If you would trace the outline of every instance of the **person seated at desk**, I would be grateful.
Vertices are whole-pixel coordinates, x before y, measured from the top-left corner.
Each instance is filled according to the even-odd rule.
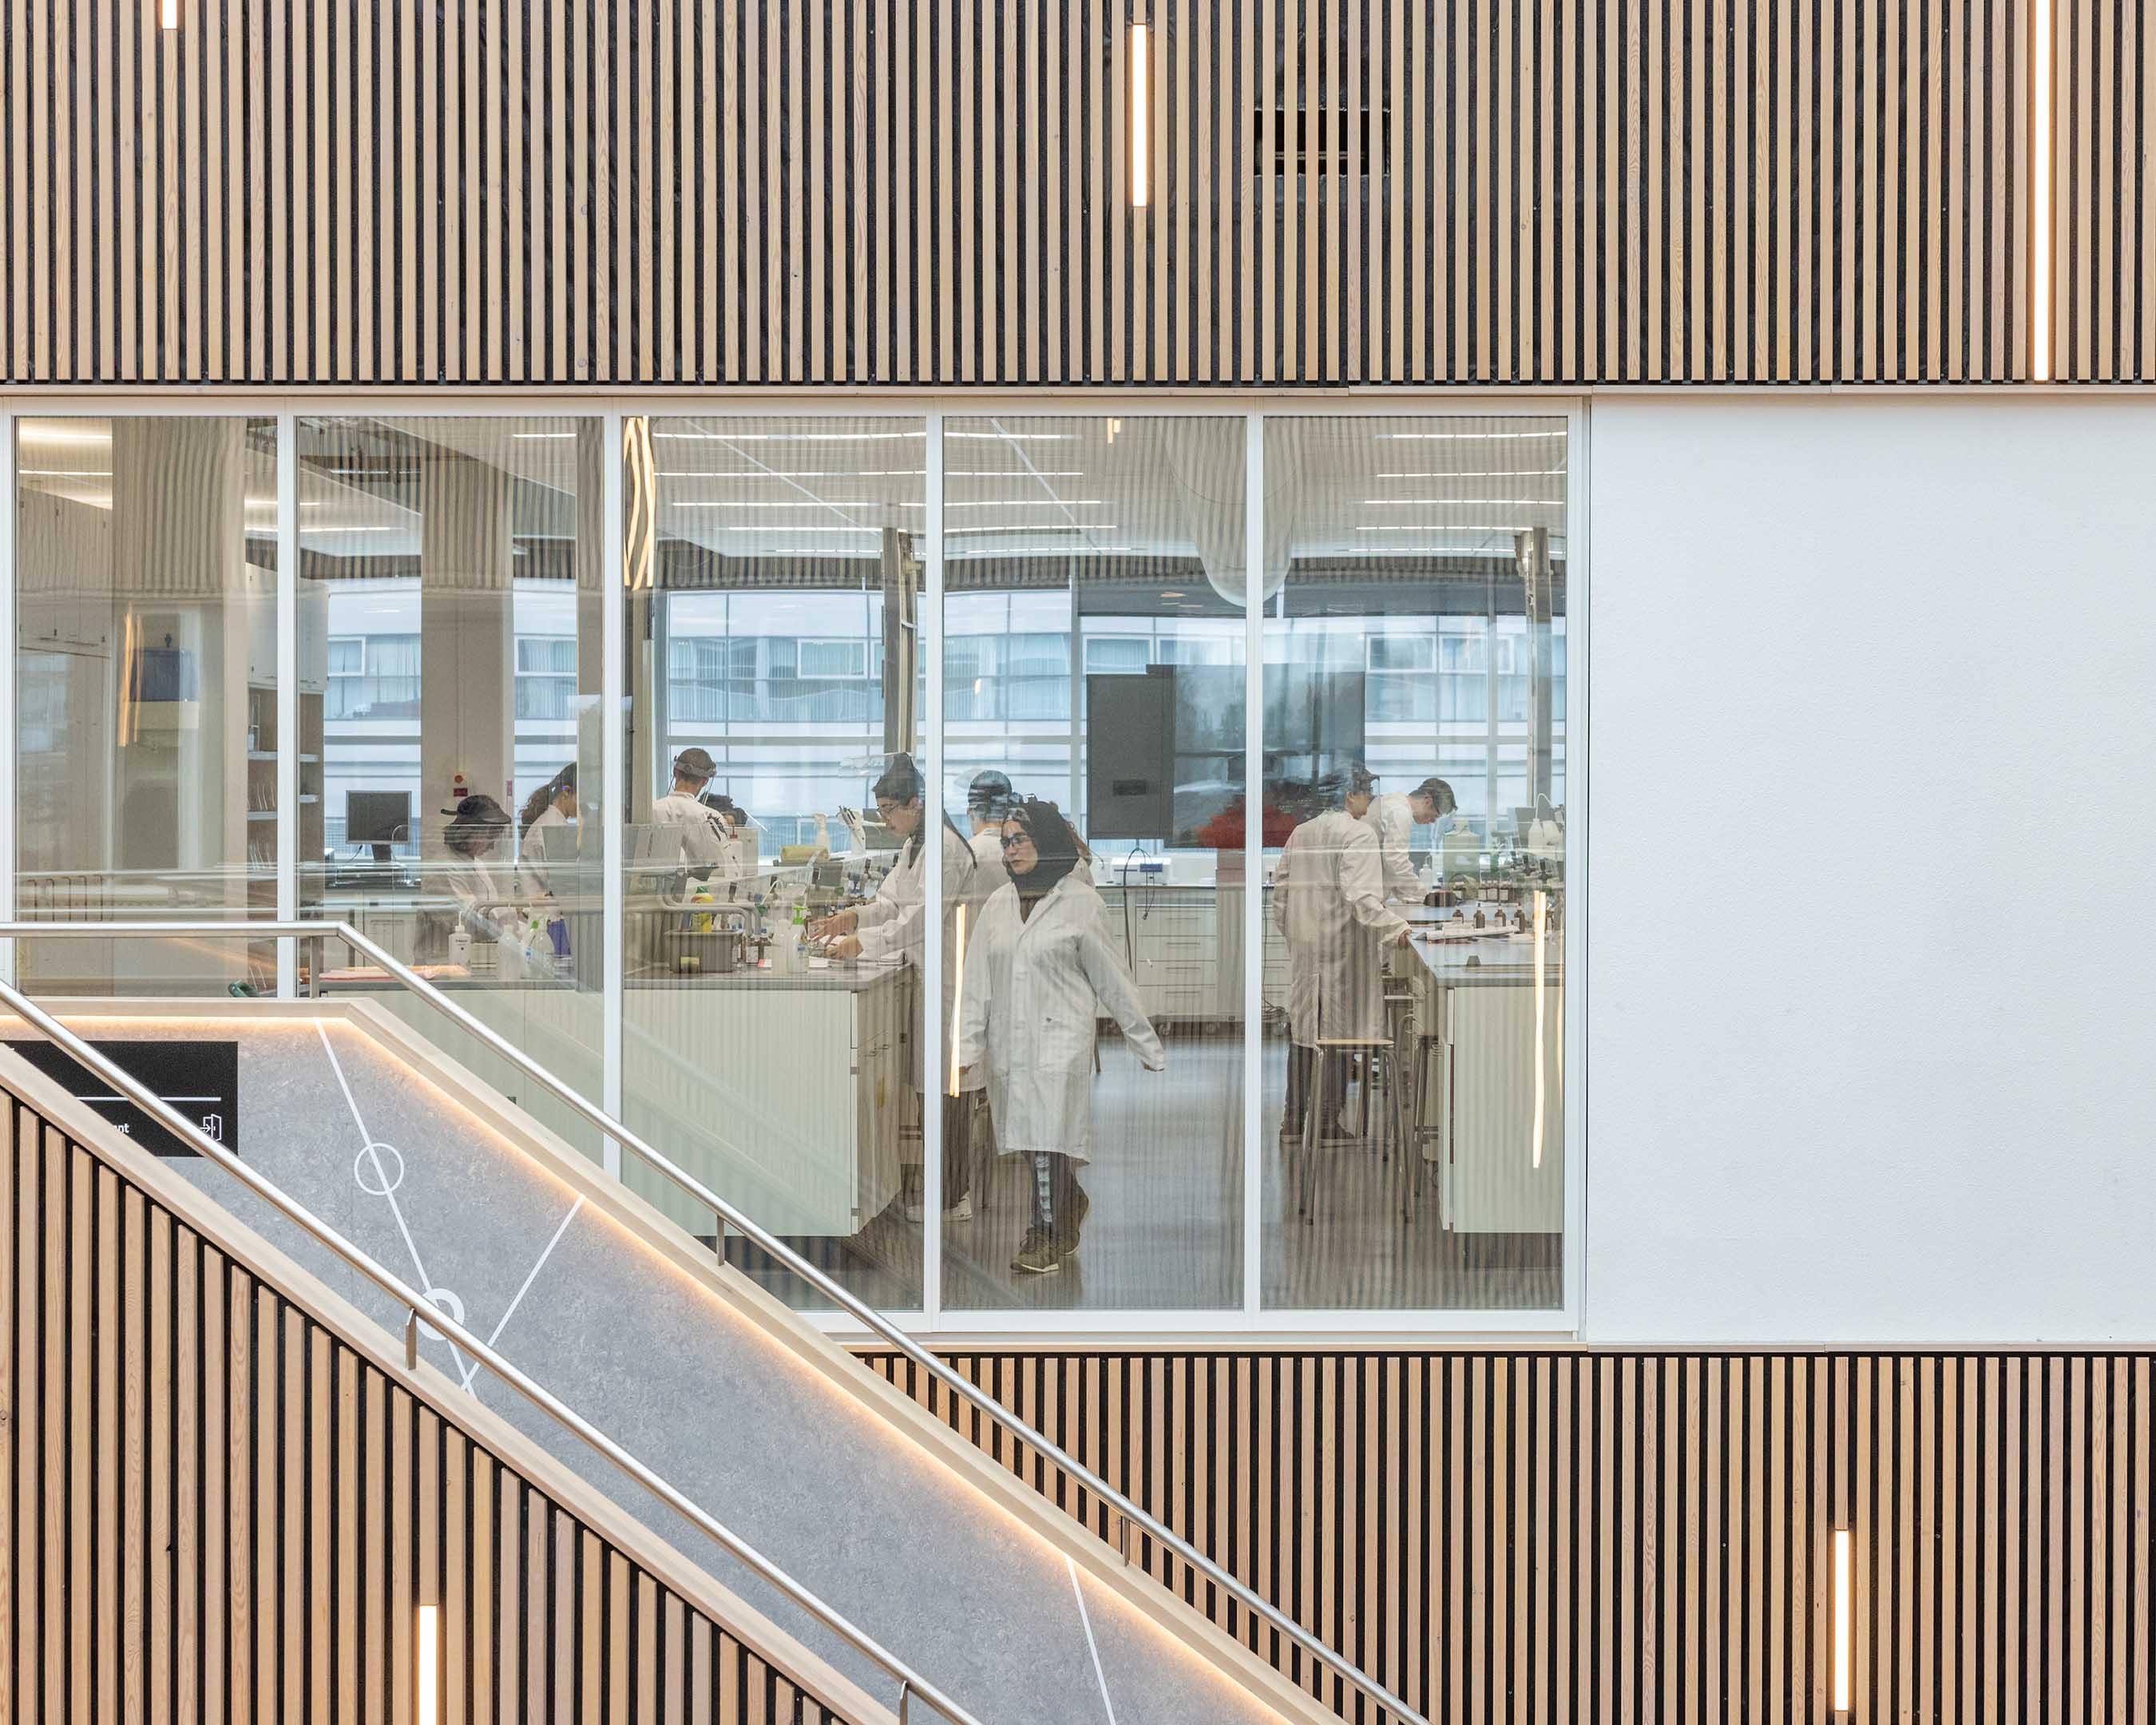
[[[673,789],[653,802],[651,819],[654,825],[678,828],[685,860],[691,873],[702,874],[727,860],[726,833],[719,814],[699,799],[716,773],[716,763],[706,750],[694,746],[683,751],[673,763]]]
[[[919,973],[925,962],[926,869],[924,780],[910,754],[896,753],[870,790],[880,818],[902,843],[898,860],[880,882],[875,899],[865,906],[841,910],[810,927],[811,937],[828,942],[832,958],[901,959]],[[960,916],[978,921],[977,872],[970,847],[947,819],[940,823],[939,865],[942,871],[943,951],[954,958],[959,949]],[[969,1143],[965,1129],[973,1108],[963,1082],[959,1095],[948,1094],[942,1085],[943,1215],[946,1221],[969,1220],[973,1214]],[[943,965],[942,1012],[947,1050],[957,1032],[953,1019],[958,973],[955,962]],[[919,1220],[924,1206],[921,1165],[906,1167],[903,1197],[908,1220]]]
[[[1097,1019],[1113,1017],[1147,1071],[1164,1070],[1166,1055],[1130,975],[1106,936],[1102,900],[1083,870],[1077,837],[1054,804],[1029,798],[1014,808],[999,838],[1009,879],[988,896],[968,953],[957,1059],[963,1066],[986,1065],[990,1109],[1002,1154],[1027,1156],[1032,1173],[1030,1224],[1010,1266],[1016,1274],[1055,1275],[1077,1250],[1090,1199],[1077,1181],[1077,1168],[1089,1161]]]
[[[536,856],[542,844],[536,834],[571,826],[578,818],[577,763],[572,762],[535,791],[524,805],[520,819],[520,881],[526,897],[537,901],[549,901],[554,896],[546,870]]]
[[[1424,891],[1413,868],[1409,853],[1412,826],[1431,824],[1452,814],[1457,804],[1450,786],[1433,775],[1411,791],[1372,795],[1374,778],[1359,791],[1351,793],[1345,806],[1373,831],[1378,845],[1384,895],[1388,898],[1413,904],[1420,902]]]
[[[490,864],[489,859],[511,829],[508,813],[490,795],[479,793],[465,796],[452,812],[443,839],[449,857],[443,881],[459,906],[457,922],[479,940],[497,941],[511,924],[500,914],[516,906],[518,897],[513,869]]]
[[[1310,1106],[1329,1109],[1344,1096],[1345,1053],[1320,1050],[1326,1042],[1348,1040],[1378,1042],[1386,1035],[1383,993],[1387,947],[1407,944],[1411,926],[1386,906],[1377,837],[1354,812],[1358,800],[1366,809],[1371,777],[1360,762],[1347,762],[1322,782],[1318,790],[1327,806],[1291,833],[1274,871],[1272,898],[1276,919],[1288,947],[1289,977],[1286,1005],[1291,1046],[1281,1140],[1300,1142]]]

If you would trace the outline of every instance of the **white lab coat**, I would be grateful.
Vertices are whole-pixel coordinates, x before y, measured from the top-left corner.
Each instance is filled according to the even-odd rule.
[[[978,870],[975,885],[978,897],[983,902],[1010,878],[1003,858],[1001,827],[993,826],[973,835],[968,844]]]
[[[1090,1161],[1092,1084],[1097,1018],[1104,1012],[1114,1018],[1149,1070],[1165,1067],[1164,1048],[1145,1014],[1135,984],[1106,936],[1100,895],[1081,873],[1073,873],[1057,883],[1027,917],[1021,918],[1016,886],[1006,883],[988,898],[968,955],[961,1015],[960,1060],[971,1066],[984,1063],[998,1146],[1004,1153],[1051,1153]]]
[[[919,972],[925,967],[925,866],[931,848],[907,845],[879,886],[875,899],[857,911],[855,928],[865,959],[901,959]],[[981,894],[973,855],[967,841],[947,824],[938,821],[943,907],[942,1059],[947,1064],[955,1031],[953,1014],[957,998],[959,924],[963,910],[969,941],[979,919]],[[971,1073],[962,1082],[961,1090],[979,1090],[984,1081],[981,1074]]]
[[[1383,903],[1382,870],[1376,837],[1365,824],[1337,808],[1301,824],[1291,834],[1273,875],[1273,912],[1288,946],[1290,963],[1287,1006],[1291,1038],[1297,1045],[1316,1048],[1322,1039],[1383,1037],[1384,1031],[1383,982],[1388,947],[1409,925]]]
[[[512,932],[512,918],[496,912],[512,909],[518,903],[513,869],[452,852],[444,865],[441,880],[459,906],[458,922],[480,940],[495,940],[503,932]]]
[[[571,826],[569,818],[551,803],[539,814],[521,839],[522,853],[519,865],[519,877],[525,896],[534,900],[550,900],[553,896],[551,883],[538,855],[542,841],[540,834],[550,829]]]
[[[726,833],[719,817],[692,794],[675,791],[656,799],[652,807],[653,824],[677,828],[680,832],[684,855],[690,868],[700,871],[721,865],[726,860]]]
[[[1410,846],[1414,822],[1408,794],[1395,793],[1374,796],[1363,820],[1378,840],[1384,897],[1419,904],[1424,891],[1410,863]]]

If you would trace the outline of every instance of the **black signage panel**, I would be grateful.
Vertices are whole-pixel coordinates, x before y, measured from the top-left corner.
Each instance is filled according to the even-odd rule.
[[[96,1040],[91,1045],[144,1083],[213,1139],[237,1152],[239,1145],[239,1045],[236,1040]],[[195,1156],[197,1152],[56,1045],[42,1039],[9,1040],[8,1047],[160,1157]]]

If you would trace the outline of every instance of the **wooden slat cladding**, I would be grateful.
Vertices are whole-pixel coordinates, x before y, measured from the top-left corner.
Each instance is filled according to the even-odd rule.
[[[1433,1720],[1787,1721],[1830,1717],[1831,1532],[1849,1527],[1854,1542],[1854,1719],[2136,1721],[2152,1717],[2152,1357],[2147,1353],[2035,1356],[1136,1353],[953,1355],[955,1366]],[[1132,1536],[1128,1555],[1353,1719],[1377,1717],[1145,1539]],[[897,1355],[871,1360],[1112,1543],[1112,1515],[936,1393]]]
[[[2156,377],[2156,252],[2148,232],[2156,216],[2156,177],[2148,157],[2156,133],[2156,20],[2142,0],[2058,0],[2055,8],[2054,106],[2056,198],[2051,237],[2056,287],[2051,323],[2055,377],[2064,382],[2136,382]]]
[[[149,0],[0,0],[0,376],[12,382],[778,385],[1534,383],[2012,380],[2029,376],[2028,0],[1151,0],[1152,202],[1130,208],[1128,26],[1139,0],[449,0],[431,7],[182,0],[182,28],[165,33]],[[2062,338],[2079,377],[2148,375],[2141,246],[2146,34],[2138,0],[2061,0]]]
[[[439,1720],[708,1721],[829,1725],[839,1718],[304,1312],[12,1097],[0,1097],[7,1212],[0,1224],[0,1717],[22,1720],[396,1721],[413,1717],[416,1607],[440,1607]]]

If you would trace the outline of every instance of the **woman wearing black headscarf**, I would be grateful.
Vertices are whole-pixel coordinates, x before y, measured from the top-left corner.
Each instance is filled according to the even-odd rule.
[[[1101,901],[1083,869],[1076,837],[1054,803],[1027,799],[1003,826],[1003,858],[1012,878],[988,897],[968,952],[960,1014],[959,1060],[968,1066],[986,1061],[990,1108],[1001,1153],[1028,1157],[1034,1175],[1031,1224],[1011,1266],[1020,1274],[1052,1274],[1076,1251],[1090,1200],[1077,1183],[1076,1168],[1090,1159],[1092,1081],[1097,1019],[1112,1016],[1150,1071],[1164,1068],[1164,1050],[1144,1012],[1137,988],[1102,928]]]

